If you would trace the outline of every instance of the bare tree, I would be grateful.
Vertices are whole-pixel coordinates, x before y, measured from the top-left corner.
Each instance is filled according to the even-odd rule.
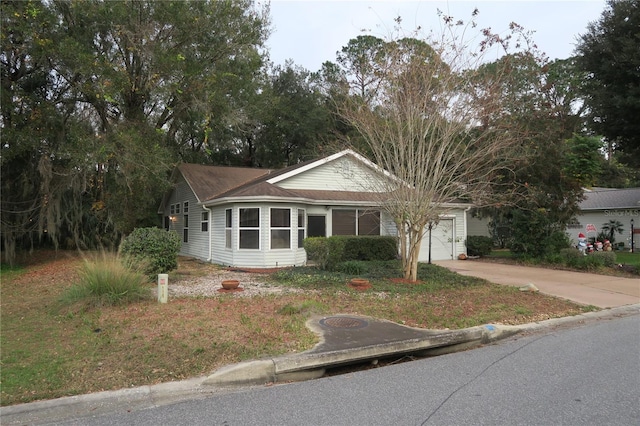
[[[502,81],[506,69],[489,72],[481,66],[485,54],[496,51],[490,46],[508,47],[509,38],[500,38],[485,30],[476,50],[471,52],[466,41],[457,35],[455,22],[445,16],[445,30],[440,38],[398,38],[387,42],[383,65],[378,64],[376,72],[380,82],[376,91],[363,96],[355,91],[338,106],[340,114],[362,135],[376,163],[398,178],[377,182],[375,190],[381,194],[380,202],[382,209],[392,217],[398,230],[402,261],[405,279],[416,280],[419,253],[423,237],[453,205],[464,201],[482,205],[497,202],[499,194],[505,195],[508,179],[502,179],[509,171],[512,157],[517,156],[518,129],[507,120],[494,120],[502,111]]]

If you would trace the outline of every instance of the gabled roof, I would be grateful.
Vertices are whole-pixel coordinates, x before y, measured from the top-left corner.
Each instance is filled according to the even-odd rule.
[[[302,200],[320,202],[341,202],[370,203],[379,199],[379,194],[363,192],[349,191],[286,189],[275,184],[279,182],[317,167],[344,156],[351,156],[368,167],[388,176],[390,175],[364,157],[350,150],[345,150],[335,154],[304,162],[278,170],[191,164],[185,163],[178,166],[177,171],[182,175],[200,203],[211,204],[228,199],[249,198]]]
[[[585,198],[579,205],[581,210],[596,210],[619,209],[640,209],[640,188],[611,189],[607,188],[599,188],[585,191]]]
[[[202,202],[219,196],[224,193],[269,174],[271,170],[265,169],[204,165],[196,164],[189,164],[185,163],[178,166],[178,169],[196,196],[199,202]]]

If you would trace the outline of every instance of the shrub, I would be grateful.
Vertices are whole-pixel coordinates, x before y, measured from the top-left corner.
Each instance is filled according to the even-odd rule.
[[[564,258],[562,254],[555,252],[550,252],[545,255],[543,260],[545,263],[552,264],[564,264]]]
[[[467,250],[467,254],[471,256],[486,256],[490,254],[493,246],[493,242],[492,238],[484,236],[468,236],[466,242]]]
[[[397,253],[396,238],[388,236],[340,236],[322,237],[312,237],[304,239],[304,246],[308,259],[314,261],[320,269],[327,270],[335,270],[340,263],[347,261],[367,261],[378,260],[383,261],[396,259]]]
[[[160,273],[166,273],[177,268],[177,256],[180,249],[180,237],[174,232],[169,232],[159,228],[136,228],[131,234],[124,239],[120,249],[122,254],[134,261],[145,265],[144,270],[146,274],[152,277]]]
[[[345,257],[345,251],[346,241],[348,237],[342,236],[332,236],[327,238],[328,250],[328,254],[326,268],[329,270],[334,270],[337,264],[341,262],[349,259]]]
[[[616,254],[613,252],[600,251],[598,252],[594,252],[589,255],[590,256],[594,256],[599,258],[602,263],[603,266],[608,267],[612,267],[616,265]]]
[[[396,259],[398,254],[397,241],[396,237],[388,236],[338,236],[344,240],[345,248],[344,246],[343,260],[358,260],[367,261],[378,260],[383,261]]]
[[[558,253],[561,249],[571,247],[571,242],[568,236],[564,231],[559,229],[559,225],[547,211],[543,209],[528,211],[523,211],[517,210],[513,212],[512,222],[513,232],[510,248],[513,253],[523,257],[527,256],[538,259],[545,258],[548,253]]]
[[[591,271],[596,270],[604,266],[604,258],[594,255],[596,253],[593,253],[583,257],[582,264],[582,268]]]
[[[578,250],[574,248],[565,248],[560,251],[561,256],[564,264],[570,267],[576,268],[580,268],[583,263],[584,254]]]
[[[310,237],[303,240],[303,245],[307,255],[307,259],[316,263],[318,267],[323,270],[327,269],[327,265],[329,256],[329,245],[326,237]]]
[[[367,267],[367,262],[361,261],[350,260],[350,261],[341,262],[336,265],[336,271],[344,273],[350,275],[361,275],[367,272],[368,268]]]
[[[138,271],[124,260],[113,254],[102,253],[102,255],[93,259],[85,259],[79,273],[79,282],[68,289],[61,297],[60,301],[66,305],[83,304],[87,307],[109,306],[129,303],[150,298],[150,288],[145,286],[149,281],[142,271]]]
[[[565,232],[561,231],[554,231],[542,241],[547,252],[555,253],[559,253],[562,249],[570,248],[572,243],[569,237]]]

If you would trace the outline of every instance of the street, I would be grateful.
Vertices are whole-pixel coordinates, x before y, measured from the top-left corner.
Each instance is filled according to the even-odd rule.
[[[635,316],[594,322],[584,325],[509,339],[492,345],[468,351],[299,383],[247,389],[201,399],[136,411],[127,412],[125,407],[121,412],[98,417],[77,419],[63,424],[122,425],[386,425],[459,425],[480,424],[503,425],[623,425],[640,424],[640,316]]]

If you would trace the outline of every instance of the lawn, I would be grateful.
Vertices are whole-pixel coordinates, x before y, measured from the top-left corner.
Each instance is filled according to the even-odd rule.
[[[622,251],[616,252],[616,259],[619,264],[632,265],[640,269],[640,250],[636,250],[633,254],[627,251]]]
[[[77,282],[81,257],[74,252],[39,252],[24,261],[21,267],[2,270],[0,358],[2,367],[1,388],[1,404],[7,405],[99,391],[153,384],[209,374],[221,366],[249,359],[301,351],[311,348],[319,339],[303,325],[311,315],[353,314],[368,315],[422,328],[461,328],[488,323],[520,324],[555,317],[574,315],[589,309],[564,300],[537,294],[519,292],[516,288],[500,286],[478,279],[459,275],[433,264],[420,268],[419,283],[404,283],[395,264],[355,264],[353,272],[370,280],[374,286],[366,291],[357,291],[345,285],[354,274],[327,273],[311,268],[286,269],[267,276],[268,286],[298,290],[294,292],[247,295],[214,293],[169,299],[169,304],[159,304],[153,299],[123,305],[85,309],[60,305],[61,295]],[[218,266],[180,261],[179,270],[171,274],[170,281],[216,280],[222,271]],[[149,291],[156,287],[150,282]]]

